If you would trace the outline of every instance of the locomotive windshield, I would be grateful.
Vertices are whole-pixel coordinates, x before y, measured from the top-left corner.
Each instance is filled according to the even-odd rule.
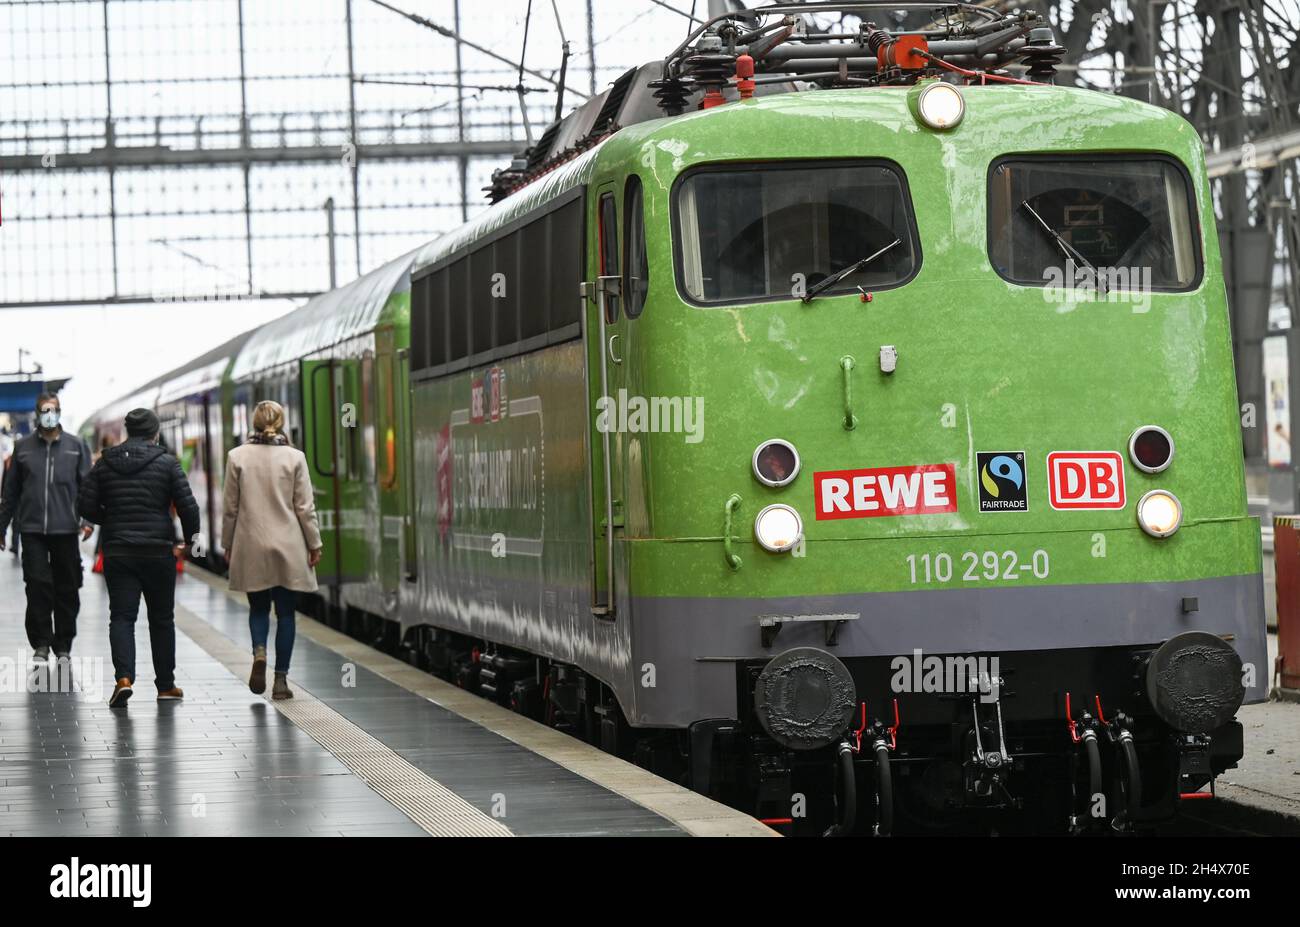
[[[1184,172],[1168,159],[1125,157],[1088,159],[1040,158],[1002,161],[990,173],[990,257],[996,271],[1007,280],[1024,285],[1092,286],[1091,279],[1101,279],[1100,288],[1177,290],[1192,287],[1200,274],[1191,218],[1195,215]]]
[[[905,282],[915,273],[919,258],[910,206],[899,170],[878,163],[823,165],[775,164],[698,170],[679,183],[675,201],[679,281],[685,296],[700,304],[799,298],[826,278],[860,265],[821,292],[828,294],[887,288]]]

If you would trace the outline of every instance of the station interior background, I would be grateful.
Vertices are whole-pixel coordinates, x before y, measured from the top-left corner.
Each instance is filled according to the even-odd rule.
[[[74,427],[103,401],[449,230],[487,206],[482,187],[555,117],[638,63],[667,52],[684,38],[695,20],[727,7],[725,0],[394,0],[0,0],[0,379],[68,379],[62,393],[67,421]],[[1262,516],[1298,510],[1290,415],[1300,383],[1286,374],[1300,359],[1291,321],[1300,295],[1300,0],[1031,0],[1021,3],[985,0],[984,6],[1040,9],[1067,50],[1058,80],[1132,96],[1182,112],[1205,139],[1232,307],[1251,509]],[[562,64],[566,94],[556,99]]]

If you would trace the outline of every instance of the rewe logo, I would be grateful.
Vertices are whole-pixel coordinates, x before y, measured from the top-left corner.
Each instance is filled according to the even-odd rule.
[[[75,899],[131,898],[134,908],[148,907],[151,902],[151,864],[81,864],[78,857],[73,856],[68,864],[57,864],[51,868],[50,874],[53,878],[50,887],[51,898]]]
[[[817,520],[944,513],[957,511],[955,469],[953,464],[929,464],[925,465],[819,472],[813,474]]]
[[[1049,500],[1052,507],[1059,510],[1112,510],[1125,508],[1125,496],[1123,460],[1119,452],[1107,451],[1088,452],[1053,452],[1048,454]]]

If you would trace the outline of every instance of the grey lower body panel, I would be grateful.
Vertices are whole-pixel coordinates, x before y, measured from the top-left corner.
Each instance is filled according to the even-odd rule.
[[[736,661],[766,659],[794,646],[815,646],[827,649],[841,658],[904,655],[919,649],[928,654],[968,654],[1157,644],[1183,631],[1202,630],[1229,639],[1245,664],[1254,666],[1254,682],[1247,689],[1247,703],[1266,699],[1269,675],[1261,577],[1260,573],[1183,582],[936,590],[801,597],[761,598],[646,597],[633,599],[632,668],[615,687],[633,725],[678,728],[706,718],[736,718],[737,709]],[[822,622],[798,622],[785,625],[770,649],[761,645],[760,618],[785,615],[858,615],[840,626],[836,645],[827,648]],[[1196,611],[1184,611],[1184,598],[1196,598]]]

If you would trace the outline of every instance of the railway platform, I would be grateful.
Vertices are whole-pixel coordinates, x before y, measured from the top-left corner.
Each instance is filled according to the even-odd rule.
[[[290,681],[297,697],[277,703],[248,691],[247,607],[216,578],[191,568],[177,580],[177,683],[186,694],[180,702],[155,702],[143,605],[137,630],[138,670],[135,696],[124,710],[106,707],[113,682],[108,642],[108,604],[102,576],[86,571],[69,679],[52,664],[33,670],[23,627],[25,601],[19,563],[6,551],[0,557],[0,829],[5,836],[290,836],[775,835],[757,820],[671,783],[570,737],[485,701],[300,615]]]

